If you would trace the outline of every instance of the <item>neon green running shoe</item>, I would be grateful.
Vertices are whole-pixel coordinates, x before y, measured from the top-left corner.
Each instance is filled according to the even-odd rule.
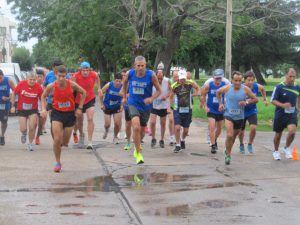
[[[136,159],[136,163],[139,164],[143,164],[144,163],[144,159],[140,151],[138,154],[137,152]]]
[[[124,147],[124,150],[127,150],[125,151],[130,150],[131,147],[130,142],[127,142]]]
[[[226,148],[224,152],[225,156],[225,164],[228,165],[229,165],[231,160],[231,156],[227,154],[227,152]]]
[[[134,182],[139,186],[141,186],[144,180],[143,177],[141,180],[138,175],[134,175]]]

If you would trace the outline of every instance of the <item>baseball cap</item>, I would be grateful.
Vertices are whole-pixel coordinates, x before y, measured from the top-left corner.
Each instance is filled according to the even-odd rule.
[[[213,76],[215,78],[223,78],[224,76],[224,70],[222,69],[216,69],[215,71],[214,69]]]
[[[179,70],[178,74],[179,78],[179,80],[182,79],[187,79],[187,72],[184,70]]]
[[[82,62],[80,65],[81,68],[90,68],[90,64],[87,62]]]

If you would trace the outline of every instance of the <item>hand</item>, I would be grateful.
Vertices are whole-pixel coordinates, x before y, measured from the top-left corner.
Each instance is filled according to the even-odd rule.
[[[247,105],[247,101],[241,101],[240,100],[239,105],[243,107]]]
[[[47,111],[46,110],[42,110],[40,113],[41,117],[44,119],[46,119],[47,115]]]
[[[144,98],[144,103],[147,105],[151,104],[153,101],[152,97],[150,97],[145,99]]]
[[[11,100],[10,99],[10,97],[4,96],[2,96],[2,100],[5,101]]]
[[[219,104],[219,111],[222,112],[223,112],[225,107],[224,108],[224,104],[220,103],[222,104]]]
[[[269,103],[267,99],[265,100],[264,101],[264,105],[267,106],[268,106]]]
[[[123,106],[121,104],[120,108],[120,112],[123,112]]]
[[[163,101],[164,101],[168,98],[166,96],[162,96],[161,99]]]
[[[77,108],[75,112],[75,116],[78,117],[82,116],[82,114],[83,114],[81,109]]]
[[[126,98],[122,98],[122,105],[128,104],[127,103],[127,98],[125,97]]]
[[[204,109],[205,107],[205,111],[207,114],[210,110],[207,106],[206,104],[205,106]]]
[[[288,103],[282,103],[282,108],[291,108],[292,107],[291,103],[287,102]]]
[[[167,112],[169,115],[172,111],[170,107],[167,108]]]
[[[104,111],[105,109],[105,108],[104,104],[101,104],[100,109]]]
[[[99,97],[103,97],[103,93],[101,89],[98,89],[98,93]]]

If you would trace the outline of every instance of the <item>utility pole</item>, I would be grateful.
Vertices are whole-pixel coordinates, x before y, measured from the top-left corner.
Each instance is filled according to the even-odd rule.
[[[231,71],[232,53],[232,0],[227,0],[227,7],[226,26],[226,43],[225,62],[225,77],[229,79],[231,75]]]

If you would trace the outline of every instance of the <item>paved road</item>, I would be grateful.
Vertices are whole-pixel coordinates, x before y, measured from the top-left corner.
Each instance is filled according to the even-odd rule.
[[[229,167],[224,165],[224,158],[221,149],[216,155],[211,155],[208,146],[205,142],[206,132],[206,123],[199,121],[193,121],[190,134],[187,140],[187,150],[178,154],[174,154],[171,147],[150,149],[150,136],[145,137],[144,153],[145,165],[135,165],[131,151],[123,151],[123,144],[113,146],[111,132],[105,141],[101,139],[103,128],[102,113],[96,112],[95,151],[88,151],[79,146],[71,144],[69,148],[63,149],[63,172],[59,174],[52,172],[54,162],[48,125],[48,134],[41,136],[41,146],[35,146],[35,152],[29,152],[25,150],[25,146],[21,144],[16,117],[10,117],[5,146],[0,148],[0,225],[39,225],[76,224],[80,225],[143,224],[198,224],[226,225],[230,224],[295,225],[300,224],[299,208],[300,204],[300,184],[299,169],[300,161],[291,161],[284,159],[279,162],[273,161],[271,154],[273,133],[258,133],[255,148],[255,155],[240,155],[236,144],[232,158],[232,163]],[[224,146],[224,134],[219,141],[220,149]],[[299,137],[295,145],[300,146]]]

